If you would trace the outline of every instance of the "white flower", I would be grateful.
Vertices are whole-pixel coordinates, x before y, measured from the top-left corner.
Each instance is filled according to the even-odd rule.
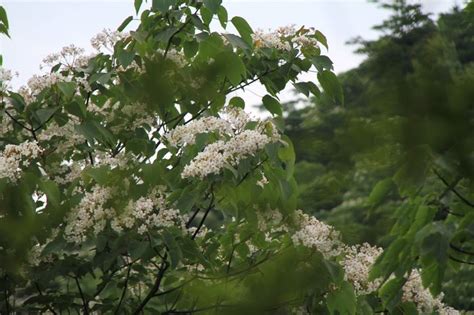
[[[179,226],[183,231],[186,231],[186,218],[180,214],[179,210],[168,207],[166,200],[166,196],[160,189],[152,191],[147,197],[141,197],[135,201],[131,200],[127,206],[124,212],[112,220],[111,225],[115,231],[120,232],[124,229],[131,229],[135,227],[139,234],[143,234],[150,229],[162,228],[174,226]]]
[[[36,142],[31,142],[27,141],[22,143],[19,145],[6,145],[4,151],[0,153],[0,178],[6,178],[13,182],[15,182],[20,178],[22,170],[20,169],[23,167],[29,167],[31,160],[38,158],[42,151]]]
[[[0,92],[6,92],[6,90],[10,88],[10,82],[13,78],[14,76],[18,76],[18,73],[13,74],[11,70],[6,69],[2,67],[0,67]]]
[[[70,242],[79,243],[84,242],[88,233],[92,227],[93,231],[96,235],[103,230],[106,224],[106,221],[114,216],[114,211],[105,207],[106,202],[112,198],[112,190],[109,188],[96,185],[90,191],[85,193],[80,202],[72,211],[68,216],[65,231],[65,239]]]
[[[257,185],[261,187],[262,188],[269,183],[268,179],[266,178],[263,172],[261,172],[261,177],[262,177],[261,179],[257,181]]]
[[[367,243],[363,243],[365,244],[348,247],[346,247],[344,257],[341,263],[345,272],[345,279],[353,284],[357,294],[360,295],[368,294],[377,290],[383,279],[377,279],[373,281],[368,281],[370,271],[376,259],[383,251],[381,248],[371,246]]]
[[[103,31],[99,33],[91,39],[91,46],[98,51],[102,51],[102,48],[104,48],[110,52],[113,52],[114,47],[117,42],[129,36],[128,33],[124,33],[116,31],[112,31],[109,29],[103,29]]]
[[[443,293],[436,297],[433,297],[431,293],[428,289],[423,286],[421,276],[418,270],[414,269],[411,273],[407,281],[402,289],[403,291],[402,300],[408,302],[414,302],[417,308],[420,313],[431,313],[435,311],[439,312],[440,315],[454,315],[461,314],[457,310],[445,305],[442,301],[443,297]]]
[[[295,245],[302,245],[309,248],[313,248],[317,250],[327,259],[340,255],[342,250],[342,243],[340,240],[339,232],[332,227],[318,220],[314,217],[307,215],[300,210],[296,211],[297,219],[299,222],[300,229],[292,235],[292,240]]]

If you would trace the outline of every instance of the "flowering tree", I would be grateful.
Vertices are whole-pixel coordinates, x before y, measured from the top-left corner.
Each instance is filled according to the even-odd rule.
[[[297,187],[293,178],[294,154],[291,142],[283,133],[278,93],[291,83],[303,94],[343,101],[341,90],[328,57],[321,55],[321,46],[327,46],[325,37],[316,29],[287,27],[268,33],[254,31],[241,16],[230,19],[220,0],[154,0],[149,8],[141,9],[142,1],[135,0],[136,11],[141,13],[139,27],[128,33],[122,32],[134,18],[129,16],[116,31],[104,31],[91,41],[96,53],[88,57],[74,45],[44,59],[44,66],[51,69],[49,73],[33,77],[25,87],[13,92],[9,87],[10,72],[1,70],[0,188],[0,283],[2,312],[36,311],[57,314],[73,311],[80,313],[175,314],[199,312],[225,314],[348,314],[390,311],[396,313],[457,313],[423,287],[418,270],[407,274],[399,299],[386,299],[386,278],[369,278],[369,270],[383,250],[367,245],[345,246],[333,228],[296,209]],[[261,100],[272,119],[258,119],[245,112],[245,101],[234,93],[257,81],[264,85],[267,93]],[[239,34],[211,32],[210,25],[215,16],[225,30],[229,22]],[[298,76],[314,67],[322,90],[313,82],[299,82]],[[0,21],[8,28],[5,14],[0,14]]]

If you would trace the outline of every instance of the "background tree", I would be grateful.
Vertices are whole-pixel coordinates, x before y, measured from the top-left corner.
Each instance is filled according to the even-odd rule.
[[[296,178],[302,184],[301,203],[341,230],[346,241],[365,241],[386,246],[391,244],[381,264],[391,272],[402,266],[398,271],[399,276],[405,276],[404,266],[423,266],[431,271],[424,274],[424,282],[436,293],[443,284],[455,291],[447,291],[447,299],[460,308],[472,309],[470,277],[464,276],[471,271],[473,238],[470,228],[472,209],[472,177],[473,107],[470,101],[472,90],[472,42],[473,34],[472,3],[440,16],[436,23],[422,13],[419,5],[409,5],[403,1],[382,4],[392,11],[392,16],[376,28],[384,34],[374,41],[355,40],[359,52],[367,55],[366,60],[358,67],[340,75],[346,102],[345,106],[331,107],[323,99],[315,101],[315,107],[289,113],[287,119],[291,127],[287,134],[294,140],[297,159]],[[317,177],[307,175],[310,169],[317,170]],[[387,226],[394,226],[389,234]]]

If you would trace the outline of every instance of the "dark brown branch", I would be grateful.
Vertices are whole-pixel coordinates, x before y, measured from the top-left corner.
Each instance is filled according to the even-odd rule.
[[[211,199],[209,205],[204,214],[197,228],[194,232],[191,238],[192,239],[194,240],[202,227],[207,217],[214,205],[214,194],[212,191],[212,186],[211,189]]]
[[[4,297],[6,312],[6,314],[10,314],[10,308],[8,292],[7,285],[5,285],[4,292]],[[5,282],[5,284],[8,283],[8,276],[6,275],[4,276]]]
[[[251,173],[260,167],[264,163],[268,160],[268,157],[266,158],[261,161],[251,170],[245,174],[242,178],[238,183],[237,186],[239,186]]]
[[[154,284],[150,291],[137,308],[132,314],[136,315],[140,314],[148,302],[155,296],[159,289],[165,273],[169,266],[168,262],[166,261],[167,255],[166,253],[164,261],[163,259]]]
[[[201,210],[198,206],[194,212],[192,216],[191,216],[186,224],[186,228],[189,228],[192,222],[200,211]]]
[[[450,185],[444,177],[442,177],[440,173],[435,169],[433,169],[433,171],[442,182],[448,187],[449,187],[452,192],[461,200],[466,204],[474,208],[474,203],[468,200],[462,195],[453,187],[450,187]]]
[[[449,258],[454,261],[459,263],[471,265],[474,265],[474,262],[466,261],[456,258],[450,255]]]
[[[236,248],[237,245],[233,245],[229,260],[228,261],[226,272],[228,274],[229,274],[232,262]]]
[[[463,254],[468,255],[474,256],[474,252],[473,251],[469,251],[462,248],[451,243],[450,244],[449,243],[450,247],[450,248],[458,252]]]
[[[19,121],[15,118],[6,110],[5,111],[5,112],[10,119],[20,126],[26,130],[31,132],[32,131],[34,130],[28,127],[24,124]]]
[[[44,296],[38,283],[36,282],[35,281],[35,286],[40,296]],[[56,315],[57,314],[52,307],[48,304],[49,305],[46,305],[47,310],[48,310],[54,315]]]
[[[445,206],[441,208],[441,210],[449,214],[460,217],[463,217],[464,215],[460,213],[450,211],[448,207]]]
[[[128,267],[124,285],[120,299],[114,314],[118,314],[121,306],[125,297],[128,287],[128,283],[133,262],[129,264],[129,267]]]
[[[164,52],[164,58],[166,58],[168,52],[171,47],[172,41],[176,35],[177,35],[182,31],[183,31],[186,26],[192,21],[192,18],[190,17],[181,25],[181,27],[176,30],[170,37],[168,40],[166,48]],[[197,16],[197,14],[202,5],[202,3],[199,3],[196,7],[196,9],[194,13],[191,16]]]
[[[88,303],[84,295],[77,276],[76,278],[76,276],[72,278],[74,278],[75,282],[80,294],[83,305],[84,314],[86,315],[90,314],[89,313]]]
[[[37,127],[38,128],[33,129],[33,132],[37,132],[38,131],[48,123],[53,118],[55,114],[53,113],[46,121]]]

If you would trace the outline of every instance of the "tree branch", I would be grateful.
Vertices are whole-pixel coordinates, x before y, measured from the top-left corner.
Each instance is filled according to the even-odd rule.
[[[44,296],[38,283],[36,282],[35,281],[35,286],[40,296]],[[48,304],[49,305],[46,305],[47,310],[48,310],[54,315],[56,315],[57,314],[52,307]]]
[[[129,264],[129,267],[128,267],[125,281],[121,296],[119,302],[115,311],[114,314],[118,314],[120,308],[122,304],[126,294],[128,286],[128,282],[130,275],[131,270],[133,263],[133,262]]]
[[[72,277],[74,278],[75,282],[80,294],[83,304],[84,315],[88,315],[89,314],[88,303],[84,295],[82,290],[77,276]]]
[[[24,124],[20,122],[15,118],[6,110],[5,111],[5,112],[10,119],[17,124],[26,130],[31,132],[32,131],[34,130],[28,127]]]
[[[171,46],[171,43],[175,36],[181,32],[192,20],[190,16],[181,26],[181,27],[176,30],[170,37],[168,40],[166,48],[164,52],[164,58],[166,58],[168,52]],[[195,11],[191,16],[197,16],[197,14],[203,3],[201,2],[196,6],[196,10]]]
[[[197,228],[194,232],[191,238],[193,240],[194,240],[202,227],[209,213],[213,207],[214,205],[214,194],[212,191],[212,186],[211,188],[211,199],[209,205],[200,222]]]
[[[454,261],[459,263],[471,265],[474,265],[474,262],[466,261],[456,258],[450,255],[449,258]]]
[[[450,247],[451,248],[456,251],[463,254],[474,256],[474,252],[466,250],[462,248],[451,243],[450,244],[449,243]]]
[[[168,268],[169,266],[168,262],[166,261],[167,255],[166,253],[164,259],[163,259],[154,284],[150,291],[137,308],[132,314],[136,315],[140,314],[146,305],[156,294],[160,287],[164,274]]]
[[[445,178],[443,178],[439,172],[435,169],[433,169],[433,171],[442,182],[461,200],[466,204],[474,208],[474,203],[468,200],[462,195],[453,187],[450,186],[450,185]]]

